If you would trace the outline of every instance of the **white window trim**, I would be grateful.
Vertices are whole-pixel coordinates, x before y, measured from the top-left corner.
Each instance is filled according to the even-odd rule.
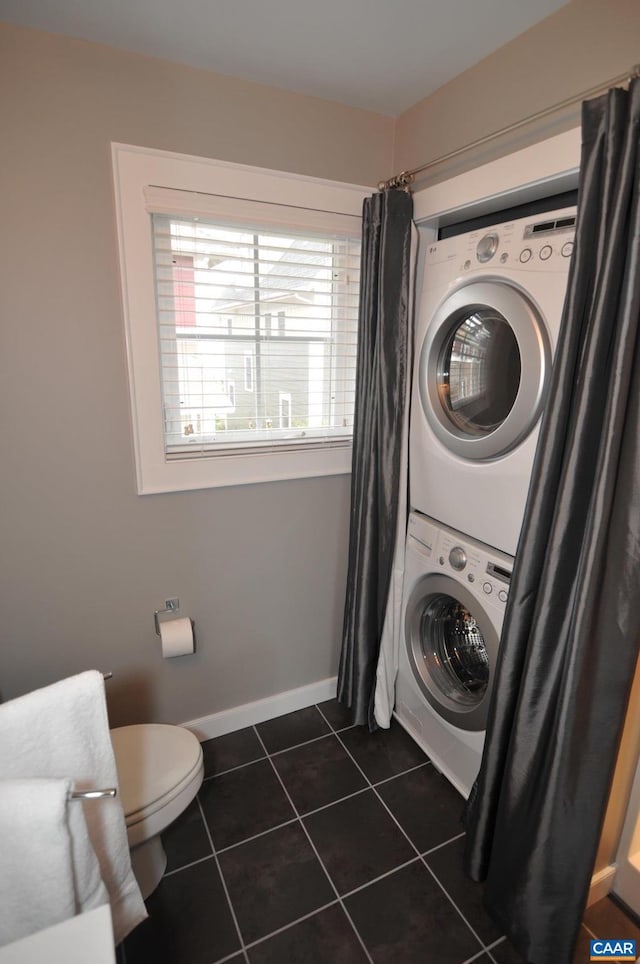
[[[300,208],[303,219],[305,209],[353,216],[356,231],[360,230],[363,198],[371,193],[371,188],[116,143],[112,145],[112,156],[132,425],[138,494],[145,494],[348,473],[351,469],[351,446],[343,442],[297,452],[265,452],[167,460],[165,455],[161,382],[156,315],[151,231],[144,193],[153,186],[237,199],[279,204]]]

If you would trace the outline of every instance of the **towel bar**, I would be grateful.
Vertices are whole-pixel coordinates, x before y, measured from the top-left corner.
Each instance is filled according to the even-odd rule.
[[[71,793],[71,800],[84,799],[96,799],[109,797],[114,798],[117,794],[117,788],[109,788],[107,789],[79,791],[75,791]]]

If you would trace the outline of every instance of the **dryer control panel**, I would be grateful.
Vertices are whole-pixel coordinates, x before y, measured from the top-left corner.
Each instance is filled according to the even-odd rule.
[[[480,269],[503,268],[531,271],[567,271],[567,261],[573,252],[576,216],[575,207],[503,223],[489,229],[485,228],[431,243],[426,247],[425,266],[441,264],[445,262],[453,263],[460,275]]]

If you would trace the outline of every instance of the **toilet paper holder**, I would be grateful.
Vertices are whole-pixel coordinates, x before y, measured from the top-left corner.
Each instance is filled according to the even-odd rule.
[[[154,613],[154,618],[155,632],[157,636],[161,636],[159,621],[159,616],[168,613],[174,613],[180,610],[179,598],[171,598],[165,600],[165,608],[161,610],[156,610]]]

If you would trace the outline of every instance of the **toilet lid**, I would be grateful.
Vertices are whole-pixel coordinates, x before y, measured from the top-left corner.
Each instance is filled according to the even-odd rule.
[[[201,745],[193,733],[183,727],[164,724],[140,724],[111,729],[111,737],[119,779],[121,800],[126,818],[141,811],[150,809],[166,796],[173,796],[176,790],[200,765],[202,757]]]

